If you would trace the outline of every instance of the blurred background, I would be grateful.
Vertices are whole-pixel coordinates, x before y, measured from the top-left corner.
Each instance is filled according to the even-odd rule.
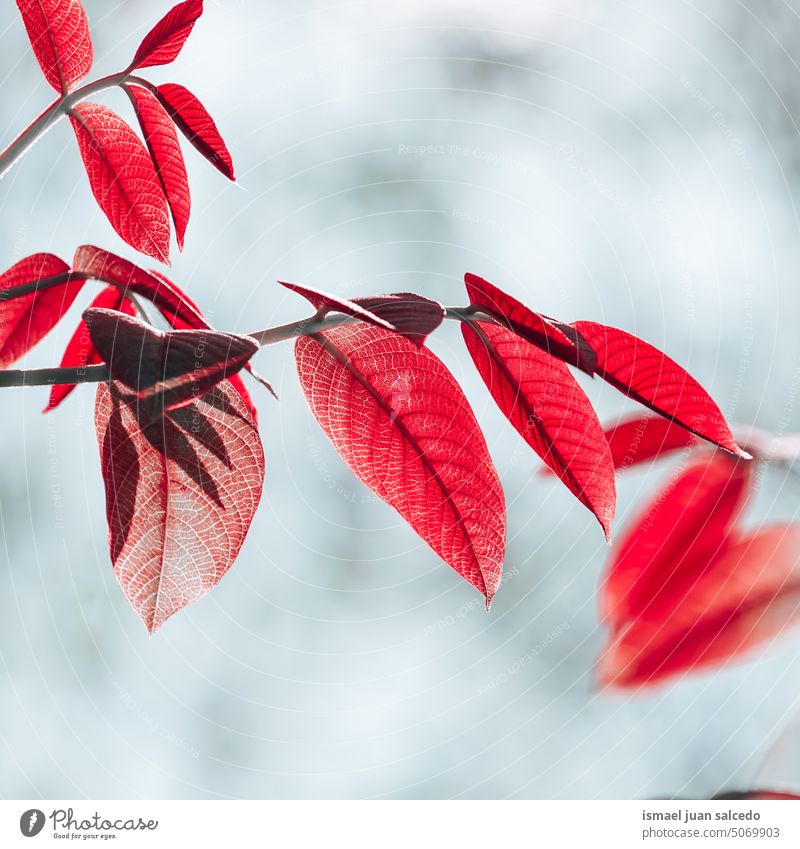
[[[260,352],[256,367],[274,383],[280,402],[255,387],[269,469],[262,503],[239,560],[213,593],[175,617],[151,640],[116,584],[109,559],[90,387],[82,387],[54,414],[42,416],[47,390],[4,390],[0,428],[4,457],[0,496],[0,796],[61,798],[194,797],[596,797],[703,796],[758,781],[764,759],[799,707],[800,647],[797,631],[739,663],[634,695],[597,692],[592,668],[606,634],[597,612],[597,588],[609,550],[593,517],[557,481],[536,476],[540,463],[500,415],[472,370],[457,327],[445,327],[431,343],[463,385],[485,430],[507,496],[509,531],[506,578],[491,610],[349,473],[309,414],[297,382],[289,344]],[[481,274],[548,315],[599,320],[637,332],[691,369],[732,421],[773,430],[800,429],[799,371],[800,9],[795,1],[677,2],[598,0],[253,3],[207,0],[205,13],[176,64],[146,76],[186,84],[210,108],[233,154],[239,182],[232,186],[186,145],[193,203],[186,248],[170,272],[220,328],[250,331],[307,315],[305,302],[275,284],[276,278],[298,280],[348,296],[409,290],[461,305],[465,270]],[[62,121],[0,183],[0,266],[42,249],[68,257],[85,241],[142,261],[116,237],[91,196],[70,128]],[[7,144],[50,100],[12,0],[4,0],[0,24],[0,146]],[[95,76],[117,71],[170,2],[85,0],[95,47]],[[670,476],[670,464],[630,472],[620,479],[617,533]],[[774,468],[764,478],[751,519],[795,517],[800,482]],[[65,321],[25,359],[30,366],[55,365],[90,294],[88,290]],[[612,389],[582,380],[606,422],[634,408]],[[125,96],[112,91],[101,100],[132,118]]]

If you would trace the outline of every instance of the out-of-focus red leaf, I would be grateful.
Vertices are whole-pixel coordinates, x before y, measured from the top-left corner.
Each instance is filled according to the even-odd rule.
[[[176,58],[190,34],[196,21],[203,13],[203,0],[187,0],[173,7],[150,31],[142,41],[128,70],[132,71],[137,68],[169,64]]]
[[[210,330],[179,330],[163,333],[133,317],[105,309],[87,309],[83,315],[93,344],[108,367],[112,378],[133,390],[140,400],[151,401],[151,414],[155,416],[163,411],[186,405],[207,392],[217,383],[237,373],[258,349],[258,344],[250,337]]]
[[[800,618],[800,525],[777,525],[740,537],[730,536],[717,552],[696,560],[691,580],[684,580],[664,602],[651,606],[615,631],[599,662],[600,679],[606,685],[622,688],[647,686],[688,672],[719,665],[769,641]]]
[[[113,283],[150,300],[159,310],[167,322],[176,330],[193,329],[211,329],[195,302],[176,284],[157,270],[146,271],[120,257],[96,247],[87,245],[77,248],[73,262],[74,267],[90,277]],[[231,375],[229,380],[241,395],[255,418],[256,410],[249,393],[239,375]],[[263,378],[254,374],[248,362],[245,368],[249,371],[272,392],[271,386]]]
[[[155,93],[162,105],[180,130],[194,147],[225,176],[231,180],[235,179],[232,159],[215,123],[205,108],[193,94],[179,84],[169,83],[158,87]]]
[[[126,242],[137,250],[168,264],[170,232],[169,215],[166,199],[148,151],[128,124],[107,106],[94,103],[81,103],[70,110],[70,117],[93,194],[114,229]]]
[[[102,358],[93,345],[86,322],[82,319],[67,346],[60,364],[61,368],[76,367],[81,367],[102,362]],[[119,311],[129,315],[134,315],[135,311],[134,306],[130,300],[124,296],[120,290],[111,286],[102,290],[92,302],[90,308]],[[44,411],[48,412],[54,409],[76,388],[76,384],[57,384],[52,387],[48,404]]]
[[[438,302],[414,293],[392,293],[375,296],[353,298],[352,302],[366,309],[388,322],[395,330],[408,338],[419,347],[424,343],[428,335],[440,325],[445,317],[445,308]]]
[[[79,0],[16,0],[35,55],[48,83],[59,93],[64,94],[76,83],[85,77],[93,63],[93,51],[86,14]]]
[[[744,505],[748,489],[749,464],[721,453],[710,453],[699,457],[678,473],[645,509],[633,521],[618,545],[606,572],[601,591],[601,611],[606,622],[616,628],[644,614],[659,620],[666,605],[689,584],[693,582],[721,548]]]
[[[139,123],[157,175],[171,211],[179,249],[183,248],[185,232],[190,217],[191,201],[187,173],[174,124],[157,99],[146,89],[136,86],[124,87],[134,106]]]
[[[558,358],[577,366],[589,374],[593,373],[595,363],[594,352],[570,339],[557,324],[530,309],[486,280],[468,272],[464,279],[471,305],[480,307],[485,312],[499,321],[525,340]]]
[[[491,601],[500,581],[505,539],[505,509],[502,489],[482,435],[466,398],[450,372],[427,348],[418,348],[404,336],[359,322],[296,340],[296,356],[299,378],[313,414],[349,467],[368,487],[392,506],[445,562]]]
[[[614,470],[610,451],[601,426],[588,399],[564,363],[552,357],[505,327],[487,322],[463,322],[462,331],[467,347],[480,374],[500,408],[527,443],[561,479],[574,495],[595,514],[609,539],[616,501]]]
[[[684,428],[663,417],[645,414],[622,419],[613,426],[606,429],[605,434],[609,444],[615,469],[623,470],[657,457],[659,458],[695,445],[699,442],[696,436]]]
[[[761,789],[746,791],[727,791],[713,796],[712,799],[717,800],[800,800],[800,795],[795,795],[790,793],[773,790]]]
[[[657,348],[633,335],[619,329],[588,321],[579,321],[571,324],[594,350],[597,356],[596,373],[610,384],[629,397],[701,437],[738,456],[749,458],[748,454],[738,446],[720,410],[711,397],[689,373]]]
[[[60,275],[68,276],[69,268],[65,262],[51,254],[39,253],[19,261],[0,276],[0,368],[6,368],[24,354],[46,335],[69,308],[85,282],[83,279],[71,280],[61,285],[51,287],[7,300],[2,300],[2,291],[28,283]]]
[[[151,634],[174,613],[203,596],[218,583],[237,557],[259,502],[264,480],[264,457],[260,438],[250,411],[228,382],[222,382],[189,406],[168,413],[154,422],[141,417],[137,402],[119,382],[98,385],[95,418],[105,487],[110,551],[116,576],[127,598]]]
[[[394,326],[382,318],[355,302],[332,295],[304,285],[282,281],[277,281],[284,287],[306,298],[317,310],[322,311],[334,310],[355,317],[379,327],[390,330],[395,330]]]

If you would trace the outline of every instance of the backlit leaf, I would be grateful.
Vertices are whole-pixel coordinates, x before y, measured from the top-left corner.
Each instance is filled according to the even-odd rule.
[[[575,496],[595,514],[608,539],[616,502],[614,471],[610,451],[601,426],[588,399],[565,364],[532,345],[502,325],[485,322],[463,322],[462,331],[467,347],[480,374],[501,410],[527,443],[561,479]]]
[[[530,343],[560,359],[577,366],[592,375],[595,363],[593,351],[578,344],[567,336],[556,323],[533,311],[511,296],[477,275],[466,273],[464,279],[471,306],[478,306],[488,315],[493,317],[502,324]]]
[[[143,136],[172,215],[179,249],[183,248],[185,232],[190,217],[191,201],[187,174],[175,127],[172,121],[156,98],[146,89],[136,86],[126,86],[125,88],[133,103]]]
[[[155,93],[162,105],[175,123],[191,144],[212,164],[230,180],[235,180],[232,159],[215,123],[205,108],[193,94],[179,84],[169,83],[158,87]]]
[[[195,23],[203,11],[203,0],[187,0],[172,8],[147,34],[137,50],[129,69],[169,64],[177,57],[192,30]]]
[[[28,257],[18,262],[0,276],[0,368],[6,368],[28,351],[51,330],[71,305],[84,283],[83,279],[69,280],[69,268],[65,262],[52,254],[40,253]],[[18,286],[62,274],[68,282],[6,300],[2,298],[2,291]]]
[[[141,417],[138,402],[119,382],[98,385],[95,417],[106,497],[110,552],[116,576],[127,598],[151,633],[158,629],[166,619],[216,586],[238,555],[258,505],[264,481],[264,455],[256,425],[248,408],[227,381],[219,384],[200,399],[153,422]]]
[[[94,103],[81,103],[70,110],[70,118],[93,194],[115,231],[133,248],[165,263],[169,262],[170,225],[166,199],[148,151],[128,124],[108,107]]]
[[[62,95],[87,75],[93,63],[93,50],[86,15],[80,0],[16,0],[36,58],[49,84]]]
[[[482,435],[467,400],[449,370],[426,348],[419,348],[403,336],[361,322],[297,340],[295,349],[299,378],[313,414],[351,470],[381,498],[393,507],[447,564],[491,601],[500,581],[505,539],[505,510],[502,489]]]
[[[610,384],[629,397],[688,430],[738,456],[749,457],[736,443],[720,410],[711,397],[688,372],[655,347],[633,335],[619,329],[588,321],[579,321],[571,324],[593,349],[597,357],[596,373]]]

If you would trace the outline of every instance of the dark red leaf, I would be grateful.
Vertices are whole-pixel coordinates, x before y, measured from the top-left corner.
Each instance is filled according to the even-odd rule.
[[[168,83],[157,87],[156,96],[177,126],[195,148],[222,173],[230,180],[235,180],[232,159],[215,123],[205,108],[193,94],[179,84]]]
[[[67,346],[60,364],[61,368],[78,367],[101,363],[102,359],[92,343],[86,322],[82,319]],[[129,315],[134,315],[135,310],[131,301],[123,295],[121,291],[114,287],[107,287],[100,292],[90,305],[91,308],[119,311]],[[76,384],[57,384],[52,387],[48,404],[44,411],[48,412],[54,409],[76,388]]]
[[[698,440],[696,436],[670,420],[659,416],[645,414],[620,420],[617,424],[604,431],[610,447],[615,468],[623,470],[657,457],[661,457],[698,444]]]
[[[600,679],[607,685],[625,688],[647,686],[687,672],[720,665],[772,639],[800,618],[800,525],[778,525],[738,538],[730,536],[716,553],[695,562],[694,574],[657,610],[645,611],[614,633],[600,660]]]
[[[137,68],[169,64],[176,58],[191,32],[196,21],[203,12],[203,0],[187,0],[172,8],[151,30],[142,41],[128,70],[132,71]]]
[[[88,309],[84,315],[92,343],[108,366],[111,377],[134,391],[140,399],[150,401],[153,417],[163,411],[186,405],[207,392],[217,383],[237,373],[258,349],[257,343],[250,337],[210,330],[179,330],[163,333],[133,317],[105,309]]]
[[[75,252],[74,267],[90,277],[115,284],[150,300],[159,310],[167,322],[176,330],[191,329],[211,329],[195,302],[172,281],[158,271],[146,271],[118,256],[93,246],[81,246]],[[256,410],[249,393],[239,375],[233,375],[228,379],[241,395],[255,418]],[[262,377],[253,375],[272,392],[272,388]],[[253,373],[248,362],[246,369]]]
[[[154,423],[140,417],[136,400],[129,398],[120,382],[98,385],[95,417],[106,497],[110,552],[116,576],[127,598],[152,634],[168,617],[211,590],[221,579],[238,555],[260,499],[264,477],[264,455],[257,428],[249,410],[228,382],[223,382],[189,406],[166,414]]]
[[[36,58],[49,84],[59,93],[64,94],[76,83],[85,77],[91,68],[93,60],[93,51],[86,14],[79,0],[16,0]]]
[[[594,513],[609,539],[616,501],[614,470],[611,455],[602,428],[588,399],[564,363],[552,357],[505,327],[487,322],[463,322],[462,331],[467,347],[480,374],[500,408],[523,438],[586,507]]]
[[[471,305],[479,307],[488,315],[493,317],[525,340],[558,358],[577,366],[592,375],[595,363],[593,350],[583,348],[570,339],[557,324],[531,310],[520,302],[477,275],[467,273],[464,278]]]
[[[190,217],[191,201],[187,174],[176,131],[172,121],[157,99],[146,89],[136,86],[124,87],[134,106],[144,139],[151,156],[154,167],[169,206],[175,226],[176,238],[179,248],[183,248],[185,231]]]
[[[629,397],[701,437],[738,456],[750,458],[736,443],[721,412],[711,397],[690,374],[654,346],[624,331],[590,321],[577,321],[572,325],[597,353],[596,373],[610,384]]]
[[[445,317],[445,308],[438,302],[414,293],[392,293],[383,295],[353,298],[352,302],[368,310],[393,326],[395,330],[408,338],[419,347],[425,342],[426,337],[440,325]]]
[[[148,151],[126,122],[110,109],[100,104],[82,103],[70,109],[70,117],[93,194],[115,231],[130,245],[139,251],[169,264],[169,243],[170,237],[169,214],[165,197]]]
[[[355,317],[379,327],[394,331],[395,327],[384,319],[373,313],[366,308],[352,301],[335,296],[307,286],[281,281],[277,281],[284,287],[303,296],[319,311],[325,312],[333,310]]]
[[[617,630],[638,616],[644,615],[663,622],[663,610],[687,585],[692,583],[721,548],[743,507],[748,490],[749,464],[721,453],[701,455],[678,474],[632,523],[617,547],[604,579],[601,594],[602,616]]]
[[[0,368],[6,368],[29,350],[48,333],[70,307],[85,281],[79,279],[7,300],[0,299]],[[18,262],[0,276],[0,292],[17,286],[60,275],[68,276],[69,268],[65,262],[52,254],[40,253],[28,257]]]
[[[482,435],[467,400],[450,372],[427,348],[419,348],[400,334],[359,323],[296,340],[296,356],[299,378],[313,414],[349,467],[368,487],[392,506],[443,560],[491,601],[500,581],[505,539],[505,513],[503,492]]]
[[[180,299],[180,310],[169,309],[161,312],[170,325],[175,329],[194,329],[211,328],[200,312],[199,308],[176,284],[169,280],[166,276],[155,270],[151,270],[150,274],[161,282],[165,287],[164,291],[172,293]],[[250,394],[239,373],[228,376],[228,380],[244,400],[257,423],[257,411]],[[253,369],[248,361],[244,368],[275,397],[277,397],[270,383]]]

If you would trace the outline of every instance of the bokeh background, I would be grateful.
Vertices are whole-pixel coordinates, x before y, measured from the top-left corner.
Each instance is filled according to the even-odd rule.
[[[212,594],[174,618],[152,640],[124,599],[110,568],[90,387],[81,387],[56,414],[41,416],[46,390],[2,390],[0,494],[0,794],[7,797],[596,797],[701,796],[770,779],[769,770],[797,768],[768,756],[798,708],[800,637],[796,632],[738,664],[633,695],[596,691],[592,668],[606,633],[597,613],[597,587],[609,552],[595,521],[557,481],[537,477],[538,461],[504,420],[473,373],[456,327],[445,327],[431,343],[467,389],[506,489],[509,519],[506,581],[491,610],[348,472],[304,407],[289,344],[262,351],[257,366],[276,385],[279,403],[255,388],[269,467],[263,501],[240,559]],[[604,321],[636,332],[665,349],[707,385],[731,421],[785,431],[800,428],[799,372],[800,4],[781,0],[684,2],[593,0],[381,2],[209,2],[176,65],[149,76],[188,84],[214,115],[234,155],[239,182],[233,187],[186,146],[194,206],[185,249],[170,272],[221,328],[247,331],[305,316],[305,304],[274,281],[293,278],[348,296],[409,289],[459,305],[467,269],[487,277],[547,314]],[[138,259],[115,235],[91,198],[69,127],[61,122],[0,183],[0,265],[44,249],[69,257],[78,244],[90,242]],[[52,97],[31,54],[15,4],[4,0],[0,17],[0,134],[5,145]],[[169,2],[84,0],[92,24],[98,76],[120,69]],[[750,521],[796,515],[800,478],[773,468],[764,480]],[[630,473],[620,480],[617,532],[671,474],[669,464]],[[31,365],[55,365],[89,291],[68,317],[25,361]],[[583,382],[607,422],[633,408],[610,388]],[[129,116],[125,97],[112,92],[101,99]]]

